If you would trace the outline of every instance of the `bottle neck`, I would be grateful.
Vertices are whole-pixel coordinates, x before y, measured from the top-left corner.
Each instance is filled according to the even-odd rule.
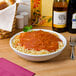
[[[67,0],[54,0],[54,2],[67,2]]]

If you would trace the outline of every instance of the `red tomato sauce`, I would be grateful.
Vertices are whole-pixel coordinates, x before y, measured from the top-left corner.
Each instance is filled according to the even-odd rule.
[[[53,34],[46,32],[39,30],[41,31],[35,31],[22,33],[20,35],[20,44],[24,47],[26,48],[24,49],[29,49],[29,50],[33,49],[39,51],[43,49],[50,51],[56,51],[57,50],[59,45],[58,42],[59,41],[61,41],[58,37]]]

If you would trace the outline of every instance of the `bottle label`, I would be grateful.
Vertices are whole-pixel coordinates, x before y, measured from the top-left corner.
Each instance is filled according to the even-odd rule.
[[[72,29],[76,29],[76,13],[74,13],[72,17]]]
[[[61,12],[57,11],[54,11],[54,18],[53,19],[54,27],[59,28],[65,28],[66,26],[66,22],[67,12],[65,11],[59,11]]]

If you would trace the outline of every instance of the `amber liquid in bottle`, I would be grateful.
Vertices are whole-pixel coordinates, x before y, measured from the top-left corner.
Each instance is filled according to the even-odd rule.
[[[65,32],[66,31],[66,27],[67,17],[67,1],[65,0],[54,0],[53,9],[53,16],[52,20],[53,18],[52,26],[53,30],[59,32]]]

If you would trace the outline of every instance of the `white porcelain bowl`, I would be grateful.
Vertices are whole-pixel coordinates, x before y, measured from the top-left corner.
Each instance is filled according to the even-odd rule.
[[[60,34],[56,32],[50,30],[40,29],[33,29],[31,30],[29,31],[33,31],[32,30],[37,31],[40,30],[52,33],[57,34],[62,41],[64,45],[65,46],[61,49],[55,52],[49,53],[51,54],[41,55],[31,55],[23,53],[19,51],[12,47],[12,41],[15,36],[21,33],[22,32],[20,32],[13,36],[10,40],[10,47],[15,51],[13,52],[17,52],[15,53],[23,58],[28,59],[26,60],[37,61],[45,61],[53,58],[57,56],[62,52],[65,47],[66,47],[67,43],[66,39],[64,38],[65,37]]]

